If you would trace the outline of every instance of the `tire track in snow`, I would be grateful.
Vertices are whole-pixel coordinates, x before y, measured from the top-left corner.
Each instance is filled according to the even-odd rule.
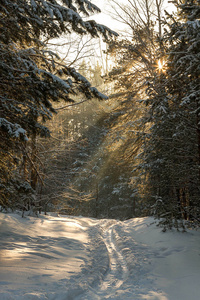
[[[126,261],[122,254],[119,250],[116,243],[114,235],[115,235],[115,224],[113,224],[107,228],[103,234],[103,239],[107,249],[109,256],[110,262],[110,266],[109,270],[100,286],[100,290],[105,292],[105,291],[111,289],[109,288],[116,289],[117,289],[121,287],[124,282],[127,278],[129,273]]]
[[[106,273],[102,276],[100,280],[96,281],[91,285],[89,285],[87,291],[75,299],[78,300],[92,300],[111,299],[115,299],[115,296],[118,290],[120,290],[127,279],[129,275],[129,271],[128,268],[127,263],[122,253],[119,249],[117,245],[117,241],[123,240],[123,237],[119,236],[117,232],[115,227],[117,224],[117,222],[113,220],[103,220],[99,223],[93,224],[98,233],[101,240],[105,246],[105,250],[109,259],[109,265]],[[102,266],[106,262],[102,261]]]
[[[147,246],[134,240],[133,233],[126,223],[113,220],[96,220],[94,219],[88,223],[89,227],[89,240],[88,247],[91,249],[90,264],[85,266],[85,271],[82,277],[79,276],[78,293],[73,293],[71,298],[68,300],[101,300],[105,299],[110,300],[117,300],[128,299],[132,300],[147,299],[146,296],[150,299],[161,299],[162,294],[155,286],[154,279],[151,274],[151,264],[150,259],[152,255]],[[82,221],[79,224],[84,225]]]

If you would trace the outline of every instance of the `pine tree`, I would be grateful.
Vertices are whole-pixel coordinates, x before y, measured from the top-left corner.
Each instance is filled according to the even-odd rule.
[[[87,0],[79,0],[74,3],[67,0],[60,1],[52,0],[48,1],[42,0],[2,0],[0,4],[0,26],[1,30],[0,39],[0,132],[1,136],[0,151],[0,168],[1,174],[0,183],[1,199],[0,205],[4,207],[11,206],[16,202],[16,194],[20,197],[27,193],[29,199],[36,185],[37,178],[41,179],[36,162],[36,136],[49,136],[50,133],[44,122],[52,117],[55,110],[52,103],[60,100],[73,101],[73,94],[82,93],[89,99],[96,97],[100,99],[106,98],[72,67],[68,67],[61,63],[58,56],[46,47],[45,42],[52,38],[57,38],[64,34],[76,33],[82,35],[88,34],[95,38],[101,35],[107,40],[116,34],[108,28],[93,21],[84,21],[82,17],[94,12],[99,12],[99,8]],[[21,206],[25,205],[23,200]],[[30,166],[28,171],[27,164]]]
[[[200,210],[200,204],[199,200],[200,190],[200,179],[199,175],[200,163],[199,156],[200,96],[200,42],[199,27],[200,5],[199,1],[174,1],[177,7],[177,15],[173,16],[168,14],[166,31],[163,39],[166,53],[166,59],[165,70],[156,73],[154,77],[149,82],[149,96],[147,102],[149,109],[151,127],[146,138],[146,146],[144,150],[144,163],[143,167],[148,175],[149,194],[153,200],[156,215],[164,218],[163,222],[165,225],[172,226],[174,220],[185,219],[199,222]]]

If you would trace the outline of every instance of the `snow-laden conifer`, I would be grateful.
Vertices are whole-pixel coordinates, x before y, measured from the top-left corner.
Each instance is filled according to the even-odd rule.
[[[172,220],[177,220],[184,219],[196,221],[200,222],[200,205],[199,201],[200,189],[200,78],[200,33],[199,29],[200,5],[199,1],[173,1],[177,8],[177,14],[174,16],[167,14],[166,29],[163,40],[165,48],[165,53],[162,53],[166,61],[165,68],[156,74],[149,83],[147,106],[148,104],[151,126],[148,136],[146,137],[147,141],[144,151],[144,162],[143,169],[145,169],[148,175],[148,180],[149,192],[155,204],[153,208],[157,216],[164,217],[164,223],[173,225]]]
[[[94,20],[84,20],[82,16],[88,16],[94,12],[100,12],[99,8],[87,0],[70,1],[66,0],[59,1],[55,0],[2,0],[0,4],[0,26],[1,30],[0,39],[0,125],[1,140],[0,151],[0,156],[1,182],[3,187],[1,191],[1,205],[5,206],[10,194],[8,190],[5,193],[5,185],[13,174],[14,163],[18,162],[21,166],[19,178],[29,182],[32,187],[35,187],[36,178],[40,178],[36,163],[36,149],[34,145],[34,141],[38,135],[45,136],[49,136],[50,132],[43,122],[51,118],[54,111],[53,102],[58,101],[62,99],[69,102],[73,101],[72,95],[82,92],[84,96],[89,99],[96,97],[103,100],[106,97],[91,86],[87,79],[82,76],[74,69],[63,64],[57,55],[47,48],[46,42],[52,38],[59,38],[61,35],[75,33],[83,35],[88,34],[94,37],[102,36],[106,41],[110,37],[117,34],[105,26],[97,24]],[[29,148],[32,148],[30,155],[27,154],[27,146],[25,145],[27,137],[31,142]],[[31,172],[31,179],[27,172],[27,161],[29,161]]]

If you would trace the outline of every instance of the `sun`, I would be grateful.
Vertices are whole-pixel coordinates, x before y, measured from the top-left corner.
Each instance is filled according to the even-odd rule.
[[[165,70],[165,66],[166,62],[164,59],[159,59],[157,62],[157,68],[159,72],[163,72],[164,74]]]

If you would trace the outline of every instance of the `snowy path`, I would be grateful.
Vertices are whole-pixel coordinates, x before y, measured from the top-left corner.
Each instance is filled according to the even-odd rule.
[[[122,254],[117,247],[116,242],[115,244],[114,236],[115,232],[114,231],[114,226],[116,225],[112,225],[105,229],[104,230],[103,239],[108,251],[110,264],[109,272],[108,273],[101,284],[101,288],[99,288],[103,291],[107,291],[110,287],[111,289],[116,288],[120,288],[121,286],[127,278],[128,276],[128,269],[126,261]]]
[[[16,214],[0,214],[0,300],[101,300],[105,299],[126,300],[199,300],[200,288],[199,282],[200,276],[200,231],[189,230],[186,234],[175,232],[162,233],[160,228],[156,227],[151,218],[132,219],[124,222],[113,220],[98,220],[80,217],[60,216],[42,216],[38,218],[29,217],[23,218]]]
[[[107,250],[109,261],[108,260],[109,266],[105,275],[100,281],[95,283],[94,287],[90,287],[90,288],[85,294],[80,296],[78,299],[103,299],[111,297],[115,294],[117,290],[121,289],[121,287],[125,282],[128,277],[129,273],[127,265],[126,260],[121,252],[118,247],[114,237],[116,232],[115,231],[115,227],[117,223],[116,221],[110,221],[106,220],[100,223],[100,227],[102,239],[105,244]]]
[[[82,294],[75,298],[77,300],[84,300],[119,299],[117,300],[126,299],[138,300],[141,299],[150,299],[154,300],[158,299],[167,300],[162,292],[153,286],[153,281],[150,275],[148,274],[151,268],[151,264],[149,258],[150,254],[147,247],[137,242],[130,236],[128,231],[129,227],[124,224],[126,223],[113,220],[100,220],[92,225],[98,232],[101,237],[104,244],[105,244],[108,256],[107,267],[105,265],[106,272],[98,281],[93,281],[92,284],[89,284],[87,290]],[[146,294],[149,298],[143,298]],[[100,263],[105,264],[105,260]],[[96,253],[97,257],[98,253]]]

